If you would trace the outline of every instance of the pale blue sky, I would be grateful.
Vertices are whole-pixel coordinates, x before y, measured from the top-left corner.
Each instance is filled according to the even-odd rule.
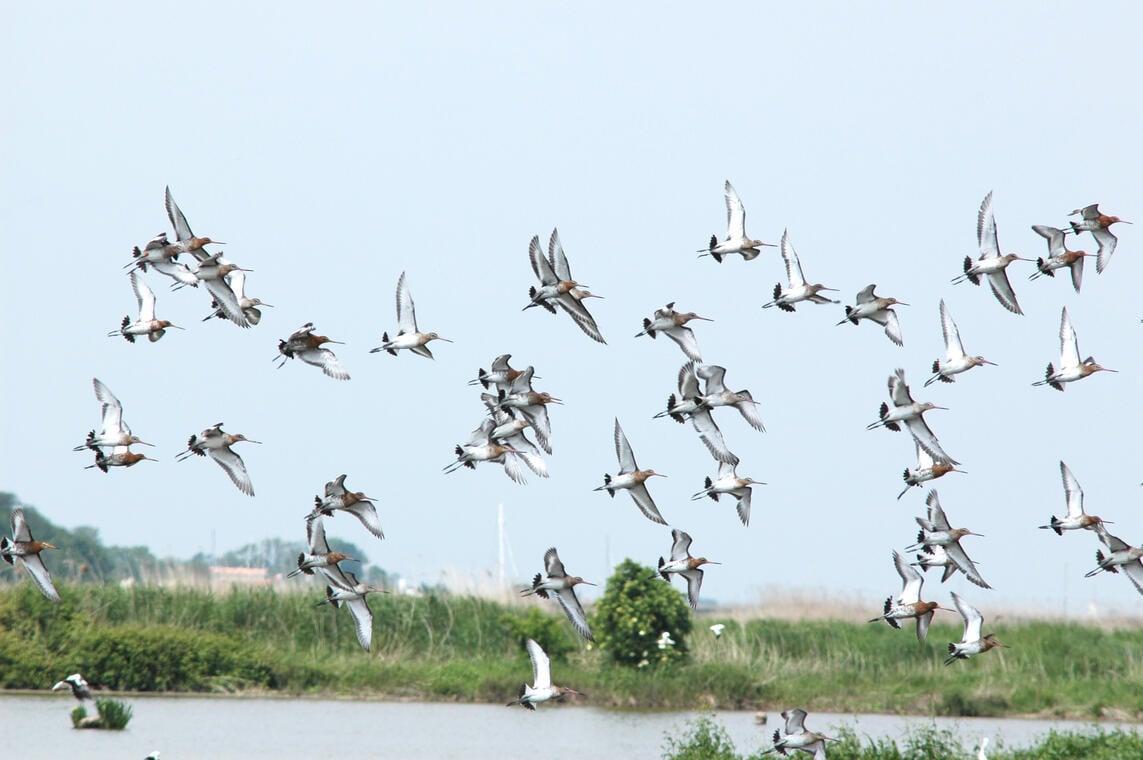
[[[1009,602],[1080,614],[1092,603],[1137,614],[1141,599],[1124,577],[1082,578],[1094,564],[1095,537],[1036,530],[1065,507],[1057,461],[1066,460],[1085,489],[1088,507],[1129,543],[1143,541],[1136,434],[1140,415],[1142,229],[1120,225],[1121,245],[1103,276],[1089,265],[1079,296],[1064,278],[1027,282],[1031,264],[1015,262],[1011,280],[1026,316],[1006,313],[986,289],[948,283],[975,248],[976,209],[993,189],[1001,247],[1035,258],[1046,251],[1030,224],[1065,225],[1067,211],[1093,202],[1132,221],[1143,219],[1137,6],[1107,5],[1108,24],[1088,5],[1050,9],[1031,3],[931,5],[626,5],[578,3],[261,5],[144,3],[24,4],[0,25],[0,96],[5,104],[0,224],[6,269],[0,296],[9,339],[0,484],[63,525],[94,524],[109,544],[147,544],[161,556],[230,548],[271,536],[300,537],[313,494],[340,472],[378,501],[387,540],[379,544],[347,517],[327,528],[367,549],[371,561],[417,581],[496,569],[496,505],[502,502],[521,579],[539,570],[544,549],[555,544],[570,571],[601,583],[624,555],[652,564],[670,548],[670,532],[643,519],[627,496],[590,492],[616,465],[610,430],[618,415],[642,465],[668,474],[650,485],[665,519],[694,535],[694,551],[725,563],[707,573],[703,597],[749,603],[776,586],[879,600],[899,588],[889,553],[912,542],[925,490],[894,500],[914,450],[906,433],[868,432],[893,368],[904,367],[917,396],[952,408],[929,416],[941,443],[969,471],[937,482],[952,521],[987,535],[965,544],[996,591],[929,581],[927,598],[959,590],[987,615]],[[249,268],[248,292],[276,305],[253,330],[202,322],[209,298],[151,277],[160,316],[191,328],[150,345],[103,337],[136,307],[122,268],[133,246],[168,228],[161,197],[168,183],[196,232],[227,241],[226,256]],[[752,526],[741,527],[730,504],[688,499],[717,468],[690,428],[655,419],[685,358],[672,342],[633,338],[642,318],[669,300],[717,320],[696,328],[705,360],[728,367],[728,384],[753,390],[769,432],[757,434],[732,412],[715,414],[744,474],[770,483],[755,490]],[[568,402],[552,411],[552,479],[516,486],[494,467],[440,474],[484,411],[467,380],[501,352],[544,378],[536,384]],[[867,283],[912,305],[899,311],[906,346],[894,347],[874,325],[836,327],[842,306],[800,306],[797,315],[759,309],[784,273],[774,248],[753,262],[699,260],[693,251],[726,227],[721,185],[729,178],[745,201],[748,233],[775,243],[787,229],[810,279],[839,288],[846,303]],[[594,345],[566,316],[521,310],[531,283],[527,241],[558,226],[574,273],[607,299],[590,304],[609,345]],[[71,449],[98,420],[91,377],[98,376],[123,400],[127,420],[162,461],[102,475]],[[243,497],[213,463],[173,461],[188,436],[216,422],[266,444],[242,449],[258,497]],[[457,341],[433,346],[438,360],[367,353],[395,323],[393,288],[406,270],[422,326]],[[1057,357],[1060,306],[1068,305],[1083,351],[1116,370],[1059,392],[1030,386]],[[297,362],[275,371],[276,342],[310,319],[332,338],[353,380],[340,384]],[[1000,364],[921,391],[942,346],[936,304],[945,297],[969,349]]]

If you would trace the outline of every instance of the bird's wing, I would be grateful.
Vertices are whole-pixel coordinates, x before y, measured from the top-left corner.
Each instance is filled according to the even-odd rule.
[[[895,344],[899,346],[903,346],[903,339],[898,317],[894,309],[883,309],[870,315],[869,318],[878,323],[883,325],[886,336]]]
[[[1078,256],[1069,266],[1073,287],[1077,293],[1081,290],[1085,256]]]
[[[703,577],[703,569],[695,568],[684,571],[680,574],[687,580],[688,596],[689,603],[692,609],[697,608],[700,590]]]
[[[563,564],[559,557],[555,547],[548,549],[544,556],[545,570],[545,574],[550,577],[564,577],[567,575]]]
[[[1099,538],[1111,552],[1119,552],[1128,550],[1131,547],[1121,539],[1104,530],[1099,531]]]
[[[549,262],[559,279],[563,281],[572,281],[573,278],[570,272],[570,267],[563,249],[561,241],[558,233],[558,229],[554,229],[549,241],[548,256]]]
[[[27,524],[24,512],[22,508],[17,508],[12,510],[11,515],[11,527],[14,541],[18,543],[26,543],[33,541],[30,529]]]
[[[506,474],[510,479],[517,483],[522,485],[526,484],[526,475],[519,459],[513,452],[507,452],[502,455],[501,460]]]
[[[1060,332],[1061,356],[1061,367],[1075,367],[1080,365],[1080,358],[1077,335],[1071,323],[1066,307],[1062,309]]]
[[[928,521],[934,526],[931,531],[951,531],[951,526],[944,511],[940,504],[937,490],[930,490],[926,498],[926,503],[928,507]]]
[[[224,470],[238,489],[243,493],[249,496],[255,496],[250,478],[243,461],[240,456],[227,447],[208,449],[209,456]]]
[[[551,427],[546,405],[541,404],[520,408],[520,412],[531,425],[536,434],[537,440],[546,453],[552,454],[551,441]]]
[[[533,392],[532,381],[534,374],[534,367],[530,365],[520,372],[512,381],[509,387],[508,394]]]
[[[528,637],[525,643],[533,667],[533,689],[546,689],[551,687],[550,664],[549,658],[537,642]]]
[[[807,715],[805,711],[799,708],[795,708],[783,714],[786,719],[785,734],[799,734],[805,732],[804,721]]]
[[[741,200],[731,183],[727,179],[724,189],[728,221],[728,236],[732,239],[740,239],[745,237],[745,210]]]
[[[694,372],[695,362],[691,361],[681,366],[678,375],[678,386],[681,398],[693,398],[699,395],[699,387],[698,380]]]
[[[1061,460],[1060,465],[1061,475],[1066,497],[1068,512],[1068,516],[1072,518],[1078,517],[1084,514],[1083,505],[1083,492],[1077,480],[1065,463]]]
[[[859,305],[873,301],[875,298],[874,291],[877,284],[870,284],[857,293],[855,303]]]
[[[588,641],[594,641],[593,635],[588,625],[585,613],[573,589],[568,587],[555,592],[557,599],[574,628]]]
[[[596,322],[586,307],[578,300],[569,293],[563,293],[556,297],[555,302],[570,315],[583,332],[597,342],[606,343]]]
[[[357,586],[357,578],[351,573],[342,569],[339,565],[333,564],[334,565],[320,566],[315,569],[328,579],[329,584],[339,589],[351,591]]]
[[[791,289],[802,286],[806,283],[801,265],[798,257],[788,239],[788,231],[784,231],[781,241],[780,248],[781,254],[784,261],[789,285]]]
[[[396,303],[398,326],[399,331],[403,333],[413,333],[417,331],[414,303],[406,279],[406,273],[402,272],[398,280],[395,299]]]
[[[951,360],[963,357],[965,353],[958,329],[943,299],[940,300],[940,313],[942,330],[946,348],[946,357]]]
[[[122,419],[122,407],[120,402],[114,394],[97,378],[93,378],[93,385],[96,397],[102,403],[101,436],[114,436],[120,433],[130,436],[131,432]]]
[[[735,407],[752,428],[759,431],[765,432],[765,428],[760,416],[756,402],[754,402],[749,392],[744,390],[739,393],[744,397],[734,404]]]
[[[1093,236],[1098,243],[1097,266],[1097,273],[1102,273],[1108,264],[1111,257],[1115,250],[1117,243],[1117,238],[1109,229],[1100,227],[1091,231]]]
[[[741,490],[744,492],[738,497],[738,501],[736,506],[736,510],[739,517],[744,526],[748,526],[752,499],[752,488],[747,487]]]
[[[350,376],[333,352],[324,348],[318,348],[305,350],[295,354],[301,359],[308,364],[321,368],[324,374],[334,379],[341,380],[349,380]]]
[[[366,599],[364,595],[349,598],[346,603],[354,619],[358,641],[365,651],[370,651],[371,647],[373,616]]]
[[[989,272],[988,277],[990,286],[996,298],[1005,308],[1014,313],[1019,314],[1023,314],[1022,310],[1017,301],[1005,269],[997,272]]]
[[[136,270],[132,270],[129,275],[131,284],[136,297],[139,309],[139,320],[145,322],[149,322],[155,319],[155,297],[153,293],[146,283],[138,275]]]
[[[245,271],[238,269],[234,269],[227,276],[228,282],[240,303],[245,297],[244,289],[245,285]]]
[[[1139,592],[1143,595],[1143,564],[1138,560],[1134,560],[1122,566],[1124,572]]]
[[[702,361],[701,353],[695,336],[693,332],[689,327],[683,326],[667,327],[662,332],[675,341],[687,357],[695,361]]]
[[[150,265],[157,271],[172,278],[181,284],[196,287],[199,282],[198,277],[184,264],[165,259],[158,262],[154,262]]]
[[[903,583],[903,588],[898,598],[903,603],[909,604],[916,603],[920,598],[920,592],[923,582],[923,577],[915,568],[911,566],[903,556],[894,550],[893,555],[894,563]]]
[[[28,572],[30,576],[43,595],[48,599],[55,602],[60,602],[59,594],[54,587],[51,577],[39,554],[33,554],[18,557]]]
[[[942,449],[936,437],[920,415],[903,420],[917,443],[936,459],[952,464],[959,464],[952,458]]]
[[[957,541],[946,546],[946,552],[950,560],[965,574],[969,581],[976,585],[986,589],[991,588],[983,579],[979,573],[974,562],[969,558],[967,554]]]
[[[935,464],[935,460],[915,441],[915,447],[917,455],[918,465],[918,469],[926,469],[930,468]]]
[[[1062,230],[1055,227],[1044,225],[1032,225],[1032,230],[1046,239],[1049,251],[1049,256],[1056,256],[1065,252],[1065,238]]]
[[[903,406],[914,403],[905,379],[904,369],[898,368],[894,372],[888,379],[888,388],[890,397],[894,406]]]
[[[722,433],[715,422],[709,409],[702,409],[691,414],[690,416],[693,427],[714,458],[721,463],[719,477],[722,478],[722,467],[730,465],[733,473],[733,465],[737,464],[739,458],[729,450],[724,440]]]
[[[249,323],[241,309],[236,296],[229,286],[224,280],[216,278],[202,280],[202,282],[217,304],[220,311],[230,320],[239,326],[245,328],[249,327]]]
[[[495,358],[490,365],[490,373],[506,372],[509,368],[509,362],[511,358],[511,354],[503,354]]]
[[[181,242],[194,236],[185,217],[175,202],[168,186],[165,190],[165,206],[170,220],[175,230],[177,240]]]
[[[614,439],[617,456],[621,472],[633,472],[639,469],[635,460],[632,449],[623,431],[617,418],[616,417],[614,429]]]
[[[324,491],[326,498],[333,498],[344,497],[347,492],[344,485],[347,474],[342,474],[325,485]]]
[[[538,236],[534,236],[530,242],[529,247],[529,256],[534,273],[540,281],[542,285],[555,285],[559,280],[550,263],[545,257],[540,245]]]
[[[929,626],[934,615],[934,610],[930,610],[916,618],[916,632],[918,640],[923,643],[927,636]]]
[[[628,490],[635,503],[644,515],[652,521],[663,525],[667,524],[657,508],[645,484],[638,484]]]
[[[978,215],[978,243],[982,258],[991,258],[1000,256],[995,220],[992,208],[993,196],[991,190],[985,197],[981,205]]]
[[[361,500],[343,510],[358,518],[364,527],[378,539],[383,539],[384,536],[376,509],[372,502],[365,500]]]
[[[724,383],[726,369],[718,365],[703,365],[697,368],[696,373],[698,376],[705,380],[705,395],[724,393],[727,389]]]
[[[673,542],[670,555],[672,561],[676,561],[681,559],[685,559],[690,556],[689,549],[692,542],[692,537],[684,531],[676,529],[672,529],[672,536]]]
[[[318,514],[311,519],[307,520],[307,542],[311,554],[320,555],[330,554],[330,549],[325,535],[324,522],[321,515]]]
[[[983,620],[981,613],[975,608],[970,605],[954,592],[950,592],[956,607],[964,619],[965,627],[963,641],[976,641],[980,639]]]

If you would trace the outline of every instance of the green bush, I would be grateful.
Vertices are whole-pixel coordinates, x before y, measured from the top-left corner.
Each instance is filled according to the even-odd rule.
[[[598,645],[606,651],[614,662],[628,666],[643,667],[685,660],[687,655],[686,637],[692,629],[692,618],[684,594],[659,578],[654,570],[625,558],[608,580],[603,597],[595,606],[592,625]],[[675,643],[670,646],[661,645],[660,638],[665,631]]]
[[[698,718],[688,721],[682,734],[676,737],[669,734],[665,737],[663,752],[663,760],[740,760],[735,751],[733,743],[724,727],[709,714],[702,714]]]
[[[109,699],[96,699],[96,705],[102,729],[121,730],[126,727],[132,716],[132,708],[128,705],[117,700]]]
[[[529,638],[536,641],[552,660],[564,660],[570,653],[579,649],[574,631],[567,623],[563,615],[558,616],[546,613],[538,607],[530,607],[525,614],[513,614],[504,616],[504,622],[519,643],[520,651],[524,651],[524,641]]]

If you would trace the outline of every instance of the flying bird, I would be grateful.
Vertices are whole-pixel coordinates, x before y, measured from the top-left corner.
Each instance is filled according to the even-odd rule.
[[[1037,271],[1030,275],[1029,279],[1036,279],[1044,275],[1055,278],[1055,270],[1068,267],[1075,292],[1079,293],[1081,288],[1084,262],[1084,258],[1091,255],[1081,250],[1075,251],[1068,250],[1065,243],[1065,231],[1054,227],[1043,225],[1032,225],[1032,230],[1046,239],[1049,251],[1049,255],[1047,259],[1037,257],[1036,264]]]
[[[954,465],[959,463],[945,453],[935,435],[924,421],[923,414],[932,409],[947,409],[930,402],[917,402],[913,400],[905,380],[904,370],[899,368],[888,378],[888,389],[893,406],[883,402],[880,407],[878,420],[866,427],[870,430],[880,426],[895,431],[900,431],[899,423],[904,423],[918,445],[935,459]]]
[[[728,225],[727,237],[720,242],[717,236],[712,234],[708,248],[698,250],[701,256],[711,255],[718,263],[722,263],[723,257],[732,254],[740,254],[746,262],[755,259],[760,253],[759,247],[776,247],[772,244],[749,238],[745,231],[745,210],[741,200],[731,183],[727,179],[724,188]]]
[[[571,292],[584,285],[570,278],[570,270],[559,238],[558,231],[554,229],[549,242],[549,257],[545,257],[541,248],[538,235],[532,238],[529,245],[529,257],[532,268],[541,285],[539,289],[531,287],[529,291],[530,301],[525,310],[534,306],[543,306],[554,313],[556,304],[570,315],[584,333],[599,343],[606,343],[602,336],[594,319],[582,302],[583,298],[577,298]],[[552,261],[558,261],[565,276],[561,277]]]
[[[192,454],[200,456],[210,456],[226,473],[238,490],[249,496],[254,496],[252,483],[242,458],[230,448],[237,442],[261,443],[249,439],[241,434],[228,434],[222,431],[222,422],[204,430],[200,434],[189,436],[187,450],[176,456],[176,461],[183,461]]]
[[[653,340],[660,331],[674,341],[688,358],[694,361],[702,362],[702,357],[692,329],[685,325],[690,321],[696,319],[706,321],[714,321],[704,317],[700,316],[693,312],[680,313],[674,310],[675,302],[671,302],[655,311],[652,319],[644,318],[643,323],[644,330],[635,336],[649,335]]]
[[[780,713],[785,722],[784,733],[780,730],[775,730],[772,737],[773,746],[761,754],[777,752],[783,756],[787,755],[787,750],[794,749],[813,756],[813,760],[826,760],[826,741],[839,741],[816,732],[807,730],[803,724],[807,714],[803,709],[794,709]]]
[[[92,690],[92,685],[79,673],[75,673],[62,680],[55,683],[51,688],[52,691],[57,691],[65,689],[69,690],[73,697],[80,702],[93,699]]]
[[[315,569],[325,568],[339,563],[344,560],[355,559],[341,552],[331,551],[326,538],[323,519],[320,513],[308,517],[306,523],[308,552],[299,552],[297,559],[297,568],[289,573],[286,577],[290,578],[299,574],[314,575]]]
[[[236,269],[227,276],[227,281],[237,300],[238,305],[244,317],[250,325],[258,325],[263,315],[258,307],[273,307],[273,305],[264,302],[257,298],[250,298],[245,295],[245,270]],[[216,300],[212,300],[212,308],[215,310],[201,321],[207,321],[213,318],[228,318]]]
[[[781,241],[781,254],[785,264],[788,284],[787,288],[783,289],[780,282],[774,286],[773,301],[764,304],[763,309],[775,306],[784,311],[794,312],[796,303],[807,301],[819,304],[840,303],[819,294],[823,291],[837,291],[818,283],[809,285],[806,280],[798,257],[788,239],[788,231],[784,231]]]
[[[724,462],[719,464],[718,477],[712,480],[709,476],[706,477],[704,489],[693,495],[692,500],[708,497],[717,502],[720,495],[727,494],[733,496],[737,501],[736,509],[739,517],[744,527],[749,525],[752,491],[751,485],[765,485],[765,483],[737,475],[735,463]]]
[[[545,553],[544,558],[545,572],[536,574],[531,585],[520,593],[525,596],[534,595],[547,600],[553,595],[562,608],[575,630],[588,641],[595,641],[585,614],[573,588],[579,584],[594,585],[580,577],[568,575],[555,547],[551,547]]]
[[[672,529],[672,538],[673,542],[670,554],[670,561],[666,561],[662,556],[658,561],[658,572],[663,579],[670,582],[672,574],[677,574],[686,579],[689,605],[693,609],[697,608],[699,595],[704,573],[701,567],[707,564],[721,564],[702,557],[696,558],[690,555],[691,536],[685,532],[677,529]]]
[[[108,337],[121,336],[130,343],[134,343],[136,336],[146,336],[151,342],[155,342],[162,338],[166,328],[184,329],[169,321],[156,319],[155,312],[156,299],[152,291],[140,277],[134,269],[128,276],[135,294],[139,310],[138,318],[132,323],[129,316],[124,316],[120,329],[108,333]]]
[[[279,369],[284,365],[287,359],[298,358],[306,363],[320,368],[326,376],[339,380],[349,380],[350,376],[332,351],[322,346],[326,344],[342,344],[325,336],[314,334],[314,325],[310,321],[294,332],[285,340],[280,340],[278,348],[281,355],[275,358],[280,360]]]
[[[1013,261],[1019,260],[1023,261],[1028,260],[1015,254],[1000,254],[994,215],[992,208],[993,196],[991,190],[983,200],[978,215],[977,233],[980,258],[974,262],[971,256],[964,258],[964,273],[952,280],[953,284],[967,280],[978,286],[982,275],[987,277],[992,291],[1003,307],[1016,314],[1023,314],[1006,274],[1006,268]]]
[[[123,420],[123,411],[121,403],[108,387],[97,378],[92,379],[95,396],[101,404],[101,426],[98,434],[93,430],[89,432],[83,445],[74,447],[74,451],[94,450],[98,453],[101,448],[127,447],[134,444],[152,445],[133,435],[130,428]]]
[[[535,710],[537,704],[562,697],[566,694],[581,694],[576,690],[565,686],[553,685],[551,681],[549,658],[540,646],[532,638],[527,638],[525,642],[533,668],[533,686],[523,685],[519,697],[511,702],[507,703],[508,706],[519,704],[531,711]]]
[[[897,551],[892,552],[895,567],[903,582],[902,591],[895,597],[885,599],[883,615],[869,620],[871,623],[883,620],[894,628],[900,629],[900,620],[911,618],[916,619],[916,634],[919,641],[924,642],[935,610],[943,608],[938,603],[921,601],[920,596],[923,579],[922,575],[909,564]]]
[[[970,656],[986,652],[995,647],[1008,647],[998,640],[994,634],[981,635],[983,622],[983,617],[979,611],[968,604],[954,592],[950,592],[956,607],[964,621],[964,632],[960,643],[949,643],[948,647],[949,655],[943,663],[947,666],[959,659],[968,659]]]
[[[894,343],[899,346],[903,346],[902,334],[897,315],[892,306],[897,305],[909,305],[894,298],[876,296],[874,292],[877,284],[871,284],[857,293],[855,306],[845,306],[846,318],[836,324],[839,326],[848,322],[856,325],[863,319],[867,319],[883,326],[886,336]]]
[[[935,360],[932,365],[933,376],[924,383],[925,387],[938,380],[947,383],[955,382],[953,375],[959,374],[981,365],[997,365],[981,356],[973,356],[967,355],[964,349],[957,326],[953,320],[943,299],[941,299],[939,307],[942,331],[946,349],[944,359]]]
[[[898,501],[913,487],[925,482],[939,478],[950,472],[963,472],[950,463],[935,460],[915,441],[916,452],[918,463],[915,469],[906,468],[903,475],[906,486],[898,496]]]
[[[524,471],[516,455],[520,453],[508,446],[492,441],[491,434],[497,423],[487,417],[479,427],[472,432],[467,443],[456,445],[454,451],[457,459],[443,468],[444,473],[449,474],[463,466],[475,470],[477,462],[494,462],[503,465],[506,475],[513,481],[522,485],[527,483]]]
[[[1038,526],[1042,529],[1050,529],[1062,536],[1063,530],[1071,530],[1084,529],[1099,531],[1105,522],[1099,517],[1085,514],[1083,506],[1084,494],[1077,479],[1065,463],[1061,459],[1060,464],[1061,477],[1066,498],[1067,510],[1067,516],[1061,519],[1051,515],[1050,524]]]
[[[1080,215],[1082,221],[1070,223],[1073,233],[1078,234],[1083,231],[1090,231],[1098,244],[1097,273],[1102,273],[1108,264],[1117,244],[1117,238],[1110,230],[1111,225],[1118,223],[1132,223],[1115,216],[1104,215],[1100,212],[1097,203],[1082,208],[1073,210],[1068,216]]]
[[[362,492],[349,492],[345,487],[346,473],[326,483],[324,490],[324,498],[314,496],[315,507],[307,519],[311,519],[318,515],[333,516],[335,510],[347,512],[357,518],[367,530],[379,539],[385,539],[372,497],[368,497]]]
[[[960,545],[960,539],[968,535],[981,536],[967,529],[953,529],[939,502],[938,493],[932,489],[925,500],[928,507],[927,516],[914,518],[922,530],[918,532],[917,543],[909,549],[938,545],[943,548],[949,559],[974,584],[986,589],[991,588],[981,576],[974,563]]]
[[[18,507],[11,511],[10,521],[12,538],[0,537],[0,558],[11,565],[15,565],[17,560],[24,567],[39,590],[48,600],[60,603],[61,599],[53,584],[52,579],[40,555],[43,550],[59,548],[47,542],[34,540],[27,522],[22,508]]]
[[[366,598],[368,593],[386,593],[381,588],[359,582],[352,573],[344,571],[335,563],[318,569],[329,581],[326,599],[318,604],[330,604],[335,608],[346,605],[354,620],[359,645],[367,652],[371,650],[373,615]]]
[[[1143,595],[1143,564],[1139,561],[1143,554],[1143,547],[1133,547],[1101,527],[1096,530],[1100,540],[1110,552],[1105,556],[1101,550],[1096,551],[1097,567],[1085,574],[1085,577],[1092,577],[1101,572],[1117,573],[1121,567],[1125,574],[1139,592]]]
[[[725,385],[726,368],[716,365],[703,365],[696,368],[696,375],[705,381],[704,392],[699,398],[707,408],[730,406],[736,408],[749,425],[756,430],[766,432],[756,405],[749,390],[731,391]]]
[[[1071,323],[1066,307],[1063,307],[1061,316],[1060,337],[1061,353],[1058,370],[1052,363],[1048,364],[1044,380],[1033,382],[1033,386],[1048,385],[1061,392],[1065,390],[1062,384],[1080,380],[1099,371],[1118,372],[1098,364],[1091,355],[1081,362],[1076,333]]]
[[[614,497],[616,490],[627,490],[638,508],[650,521],[666,525],[644,482],[653,476],[666,477],[651,469],[639,470],[630,445],[617,418],[614,429],[614,440],[621,471],[613,477],[609,474],[604,474],[604,485],[597,487],[594,491],[606,490],[610,497]]]
[[[426,344],[433,340],[452,341],[433,332],[423,333],[418,330],[414,304],[406,279],[406,273],[402,272],[397,283],[396,294],[396,306],[398,322],[398,332],[391,341],[386,331],[382,335],[382,346],[371,349],[370,353],[385,351],[396,357],[398,350],[406,349],[426,358],[434,359],[433,355]]]
[[[728,449],[721,431],[713,419],[710,406],[702,399],[695,370],[695,364],[692,360],[681,367],[677,377],[679,395],[671,394],[668,399],[666,410],[655,415],[654,418],[668,416],[681,424],[689,417],[694,428],[712,456],[721,463],[737,464],[740,459]]]

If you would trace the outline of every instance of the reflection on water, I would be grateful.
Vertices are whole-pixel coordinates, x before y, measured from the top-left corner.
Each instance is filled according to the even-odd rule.
[[[150,751],[161,750],[163,760],[219,758],[380,757],[408,759],[504,760],[541,752],[546,760],[620,757],[624,760],[655,760],[661,757],[664,733],[680,734],[686,720],[697,713],[617,711],[580,706],[543,706],[535,713],[503,706],[439,703],[407,703],[314,699],[176,697],[126,697],[135,714],[126,732],[73,730],[68,716],[76,701],[57,694],[41,696],[0,696],[0,734],[10,741],[17,737],[29,743],[22,757],[142,760]],[[908,728],[935,724],[955,730],[969,747],[985,735],[1010,747],[1027,744],[1050,729],[1077,729],[1091,724],[1013,719],[941,719],[872,715],[839,715],[814,713],[807,723],[823,732],[842,723],[854,727],[859,736],[896,736]],[[772,713],[766,726],[756,725],[754,712],[718,713],[740,752],[756,751],[783,721]]]

